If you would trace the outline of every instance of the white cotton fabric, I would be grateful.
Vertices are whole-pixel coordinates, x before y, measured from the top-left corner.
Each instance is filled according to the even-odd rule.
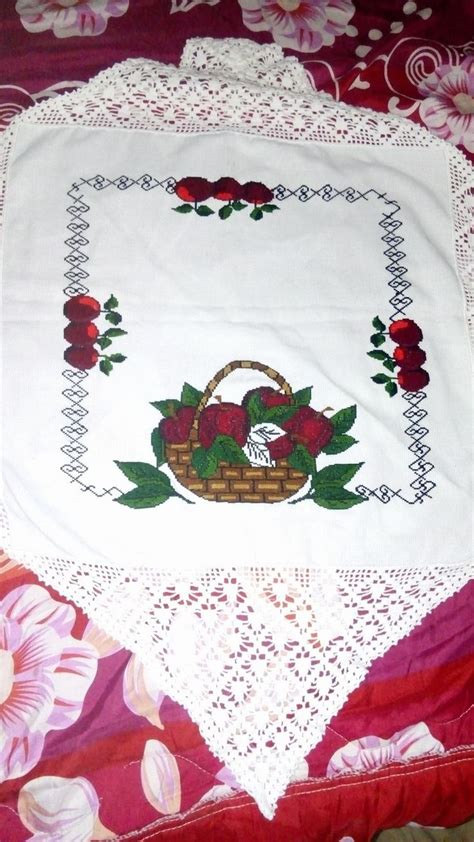
[[[357,566],[432,564],[467,561],[469,553],[469,360],[462,291],[454,266],[445,157],[441,150],[363,150],[252,138],[234,133],[183,136],[27,125],[19,127],[10,164],[4,256],[4,407],[16,407],[4,415],[4,492],[13,535],[30,551],[93,562],[166,565],[173,547],[173,567],[238,565]],[[149,436],[161,417],[150,402],[180,395],[185,380],[202,390],[216,372],[234,359],[258,360],[282,372],[295,391],[311,384],[313,408],[358,406],[357,419],[351,431],[359,443],[343,454],[317,457],[318,468],[341,463],[364,463],[349,488],[387,485],[405,495],[384,505],[376,497],[350,510],[330,511],[307,501],[300,504],[215,504],[184,491],[195,506],[174,498],[156,508],[136,511],[117,504],[114,498],[133,488],[113,460],[155,463]],[[338,192],[349,186],[367,197],[349,203],[342,195],[326,202],[318,195],[305,203],[292,196],[278,204],[280,210],[257,222],[241,211],[228,220],[172,212],[182,201],[161,189],[80,186],[81,200],[87,204],[87,286],[100,303],[115,293],[127,334],[110,349],[128,356],[107,378],[95,367],[80,384],[87,389],[83,462],[88,468],[79,487],[60,467],[65,464],[64,410],[68,407],[63,314],[67,245],[72,184],[99,175],[112,181],[124,175],[137,181],[145,172],[158,180],[195,173],[212,181],[229,172],[242,183],[252,179],[294,190],[304,184],[316,190],[329,184]],[[430,379],[423,405],[433,488],[423,502],[414,503],[411,440],[405,433],[407,404],[401,392],[391,400],[370,378],[384,367],[367,357],[375,314],[387,321],[394,311],[380,224],[388,205],[378,194],[398,202],[411,304],[405,310],[422,325]],[[239,403],[250,388],[273,383],[258,372],[236,371],[218,386],[222,400]],[[98,498],[93,491],[117,489]]]
[[[255,84],[214,76],[197,75],[190,50],[182,71],[149,62],[124,62],[80,91],[29,111],[4,139],[6,179],[2,288],[2,524],[6,549],[79,604],[111,634],[155,666],[164,690],[187,706],[211,746],[270,817],[298,762],[323,734],[325,725],[365,674],[368,664],[471,577],[470,484],[470,355],[466,309],[469,259],[467,194],[472,173],[460,154],[404,121],[342,107],[309,93],[271,91],[259,66]],[[257,360],[279,371],[295,390],[313,385],[312,407],[319,410],[357,405],[353,447],[344,454],[317,457],[318,470],[329,464],[364,463],[347,488],[367,496],[367,501],[349,510],[329,511],[307,500],[297,504],[208,503],[172,482],[193,505],[174,497],[159,507],[136,511],[117,504],[114,498],[132,488],[113,460],[154,463],[149,436],[161,417],[149,402],[178,397],[185,381],[202,390],[218,370],[233,360]],[[85,408],[81,484],[67,470],[68,412],[77,399],[63,356],[64,304],[71,265],[86,268],[86,289],[102,303],[115,294],[127,333],[111,349],[128,357],[107,378],[95,367],[80,383]],[[370,377],[386,368],[367,356],[375,315],[385,323],[407,316],[422,326],[430,381],[421,398],[388,395]],[[169,189],[174,180],[190,175],[263,182],[274,190],[278,210],[255,223],[246,209],[227,220],[172,212],[181,202]],[[262,373],[236,371],[218,386],[222,400],[239,402],[248,389],[271,384]],[[78,231],[66,227],[77,220],[88,223]]]

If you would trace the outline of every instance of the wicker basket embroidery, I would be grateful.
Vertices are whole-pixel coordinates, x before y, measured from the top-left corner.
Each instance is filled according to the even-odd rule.
[[[235,361],[222,368],[209,383],[198,405],[188,441],[183,444],[166,444],[167,462],[178,482],[194,493],[207,500],[218,502],[274,503],[283,501],[297,493],[307,483],[308,475],[290,466],[286,459],[277,459],[274,466],[233,465],[225,461],[220,461],[216,472],[211,478],[200,477],[192,464],[192,453],[200,447],[198,436],[199,421],[202,413],[220,382],[233,371],[238,368],[260,370],[280,386],[282,393],[291,399],[293,395],[291,388],[284,378],[273,369],[260,363],[251,361]]]
[[[294,392],[284,377],[271,367],[256,361],[240,360],[231,362],[216,373],[202,392],[185,382],[180,398],[151,402],[163,417],[150,436],[156,464],[116,461],[117,466],[136,487],[117,498],[117,502],[132,508],[148,508],[157,506],[174,496],[192,504],[194,495],[210,502],[243,503],[297,503],[309,499],[326,509],[349,509],[367,499],[345,487],[361,467],[361,463],[324,465],[319,471],[316,466],[316,456],[342,453],[357,442],[347,433],[356,419],[356,406],[340,410],[330,417],[310,407],[311,386]],[[272,381],[272,387],[262,386],[247,392],[241,404],[210,402],[220,382],[236,369],[258,370]],[[268,445],[268,464],[252,464],[246,451],[250,435],[261,423],[273,425],[273,439]],[[161,468],[166,465],[175,477],[175,484]],[[299,494],[309,484],[309,491]]]

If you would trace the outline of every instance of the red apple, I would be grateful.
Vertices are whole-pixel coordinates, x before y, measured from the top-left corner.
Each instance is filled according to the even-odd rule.
[[[176,444],[183,444],[188,440],[195,415],[195,407],[181,406],[177,411],[175,416],[166,417],[160,421],[159,428],[160,432],[165,442]]]
[[[415,370],[408,370],[402,369],[397,374],[397,380],[400,386],[406,391],[415,392],[421,390],[429,383],[430,379],[429,374],[424,369],[420,368]]]
[[[422,349],[417,346],[411,347],[397,347],[394,351],[393,356],[395,360],[400,366],[402,368],[406,370],[414,370],[420,368],[426,360],[426,354]]]
[[[186,177],[177,182],[174,189],[179,198],[186,202],[192,202],[190,203],[205,201],[211,197],[213,192],[213,184],[206,179],[199,177]]]
[[[271,441],[267,445],[271,459],[274,460],[282,459],[288,457],[293,451],[295,447],[295,443],[292,439],[289,434],[285,434]]]
[[[228,177],[223,177],[213,183],[213,197],[221,201],[236,201],[242,198],[242,187],[235,179]]]
[[[308,450],[312,456],[316,456],[330,441],[334,433],[333,425],[330,420],[321,413],[316,411],[308,406],[301,406],[291,418],[282,425],[283,429],[290,434],[293,441],[304,445]]]
[[[69,299],[65,304],[63,310],[64,314],[70,321],[77,322],[88,322],[95,319],[99,316],[101,309],[100,303],[95,299],[89,296],[83,295],[77,295]]]
[[[254,394],[259,395],[264,406],[268,408],[283,405],[288,405],[292,402],[290,396],[284,394],[270,387],[263,386],[253,389],[246,393],[242,401],[242,406],[247,407],[250,399]]]
[[[250,430],[250,422],[245,408],[237,404],[221,402],[223,403],[211,404],[205,407],[201,414],[199,422],[198,437],[200,442],[203,447],[208,448],[212,445],[215,439],[219,435],[231,436],[242,448],[245,444]]]
[[[258,182],[248,182],[242,186],[242,198],[250,203],[254,204],[255,206],[265,204],[271,202],[273,199],[273,192],[263,184]]]
[[[97,350],[90,345],[83,347],[73,346],[69,346],[64,353],[64,358],[72,367],[82,370],[92,369],[96,364],[99,358],[99,354]]]
[[[94,344],[99,335],[99,330],[96,325],[91,322],[72,322],[64,329],[64,337],[66,341],[76,346],[85,346]]]
[[[415,346],[423,339],[423,335],[419,326],[413,321],[409,319],[402,319],[394,322],[389,326],[389,335],[393,341],[402,346]]]

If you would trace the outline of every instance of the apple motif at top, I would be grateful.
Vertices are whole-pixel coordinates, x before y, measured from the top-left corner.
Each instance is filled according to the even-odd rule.
[[[211,182],[206,179],[199,177],[186,177],[177,182],[175,188],[175,192],[183,201],[192,203],[205,201],[211,197],[213,192],[213,186]]]
[[[213,183],[213,198],[223,201],[237,201],[242,198],[242,187],[234,178],[228,177],[222,177]]]
[[[273,199],[273,192],[267,187],[263,183],[250,181],[243,185],[242,192],[242,198],[255,206],[262,205],[272,201]]]

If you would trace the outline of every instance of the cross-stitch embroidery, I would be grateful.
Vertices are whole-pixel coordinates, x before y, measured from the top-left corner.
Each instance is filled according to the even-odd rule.
[[[64,353],[64,358],[72,367],[83,371],[94,368],[100,358],[99,367],[101,372],[108,376],[113,369],[114,363],[122,363],[126,358],[122,353],[99,354],[95,345],[104,350],[112,345],[113,339],[126,335],[127,331],[117,326],[122,322],[122,318],[117,309],[120,303],[112,294],[102,307],[96,299],[87,295],[77,295],[68,299],[64,306],[64,315],[69,319],[69,323],[64,330],[64,338],[70,344]],[[100,316],[101,312],[105,312],[105,320],[113,325],[100,334],[99,329],[94,322]]]
[[[279,210],[278,206],[272,203],[274,192],[260,182],[250,181],[242,185],[233,178],[229,177],[223,177],[213,182],[201,177],[186,177],[178,181],[173,188],[176,194],[184,203],[172,209],[178,213],[187,214],[194,211],[198,216],[207,217],[216,213],[206,202],[211,199],[226,203],[218,210],[218,217],[223,221],[230,218],[234,212],[239,212],[253,204],[253,208],[249,215],[255,222],[263,219],[264,215]]]
[[[368,356],[380,362],[388,371],[393,372],[399,367],[396,376],[390,376],[385,373],[379,373],[370,378],[377,384],[384,385],[385,390],[391,398],[398,393],[397,383],[404,391],[415,393],[420,391],[427,386],[430,380],[428,372],[421,367],[426,361],[426,353],[420,348],[418,343],[424,338],[420,327],[413,321],[409,319],[402,319],[394,321],[389,325],[388,334],[397,345],[391,356],[379,347],[385,343],[386,329],[385,325],[377,315],[371,322],[376,331],[370,338],[371,342],[375,349],[367,352]]]
[[[404,238],[400,204],[372,187],[362,191],[350,186],[340,189],[326,183],[316,188],[303,184],[293,190],[279,183],[270,192],[279,203],[295,199],[305,205],[310,202],[330,203],[340,200],[353,204],[371,201],[379,204],[382,212],[378,225],[382,230],[381,239],[384,255],[387,259],[386,269],[391,313],[389,317],[391,323],[412,321],[405,317],[413,302],[410,294],[412,285],[405,265]],[[436,484],[431,477],[435,465],[430,461],[431,448],[427,441],[429,430],[427,425],[426,393],[420,388],[408,387],[401,361],[406,363],[409,357],[401,341],[394,339],[400,345],[388,362],[401,365],[397,377],[406,406],[402,413],[403,431],[408,440],[409,468],[413,475],[408,492],[384,482],[375,487],[358,484],[354,491],[362,498],[375,500],[385,505],[396,500],[412,506],[430,499]],[[136,179],[124,174],[112,179],[99,174],[75,182],[67,192],[69,220],[67,226],[68,235],[65,242],[69,250],[65,259],[68,265],[64,293],[68,298],[89,294],[87,265],[89,240],[86,235],[90,226],[88,220],[90,206],[85,200],[85,189],[91,189],[96,192],[112,188],[122,193],[138,188],[144,192],[162,191],[170,197],[175,196],[178,183],[173,176],[160,179],[146,173]],[[111,497],[124,492],[115,486],[103,487],[85,481],[88,468],[84,460],[88,449],[84,442],[88,429],[85,423],[88,413],[86,406],[88,370],[76,368],[72,365],[62,373],[67,383],[62,392],[67,404],[62,411],[68,420],[60,429],[67,439],[61,448],[67,461],[60,467],[64,474],[84,491],[91,492],[97,497]],[[264,424],[252,429],[246,444],[247,453],[269,453],[267,444],[276,432]],[[236,210],[232,192],[235,179],[223,178],[212,185],[216,201],[227,202],[219,211]],[[383,374],[387,394],[397,387],[394,381],[387,383]],[[255,205],[253,211],[263,212],[262,207]],[[397,354],[405,354],[403,360],[397,359]],[[374,323],[375,330],[380,333],[382,329]],[[256,182],[247,182],[252,185],[263,186]],[[388,369],[386,357],[382,365]],[[263,193],[256,199],[264,201]],[[264,218],[253,215],[253,219]]]
[[[117,498],[117,502],[132,508],[148,508],[159,505],[177,494],[161,467],[167,464],[181,486],[210,502],[278,503],[292,497],[309,484],[308,493],[290,502],[309,500],[327,509],[348,509],[365,501],[365,497],[345,488],[363,464],[331,464],[317,470],[316,459],[320,454],[333,455],[342,453],[358,442],[348,434],[356,419],[356,406],[351,406],[329,417],[325,414],[330,408],[318,411],[310,406],[312,387],[304,388],[294,393],[285,379],[272,368],[257,361],[232,361],[218,372],[202,392],[187,383],[183,385],[180,398],[160,400],[151,404],[164,416],[152,433],[151,441],[157,465],[116,461],[117,466],[137,487]],[[235,369],[260,370],[280,388],[263,386],[247,391],[240,404],[220,401],[210,402],[219,383]]]

